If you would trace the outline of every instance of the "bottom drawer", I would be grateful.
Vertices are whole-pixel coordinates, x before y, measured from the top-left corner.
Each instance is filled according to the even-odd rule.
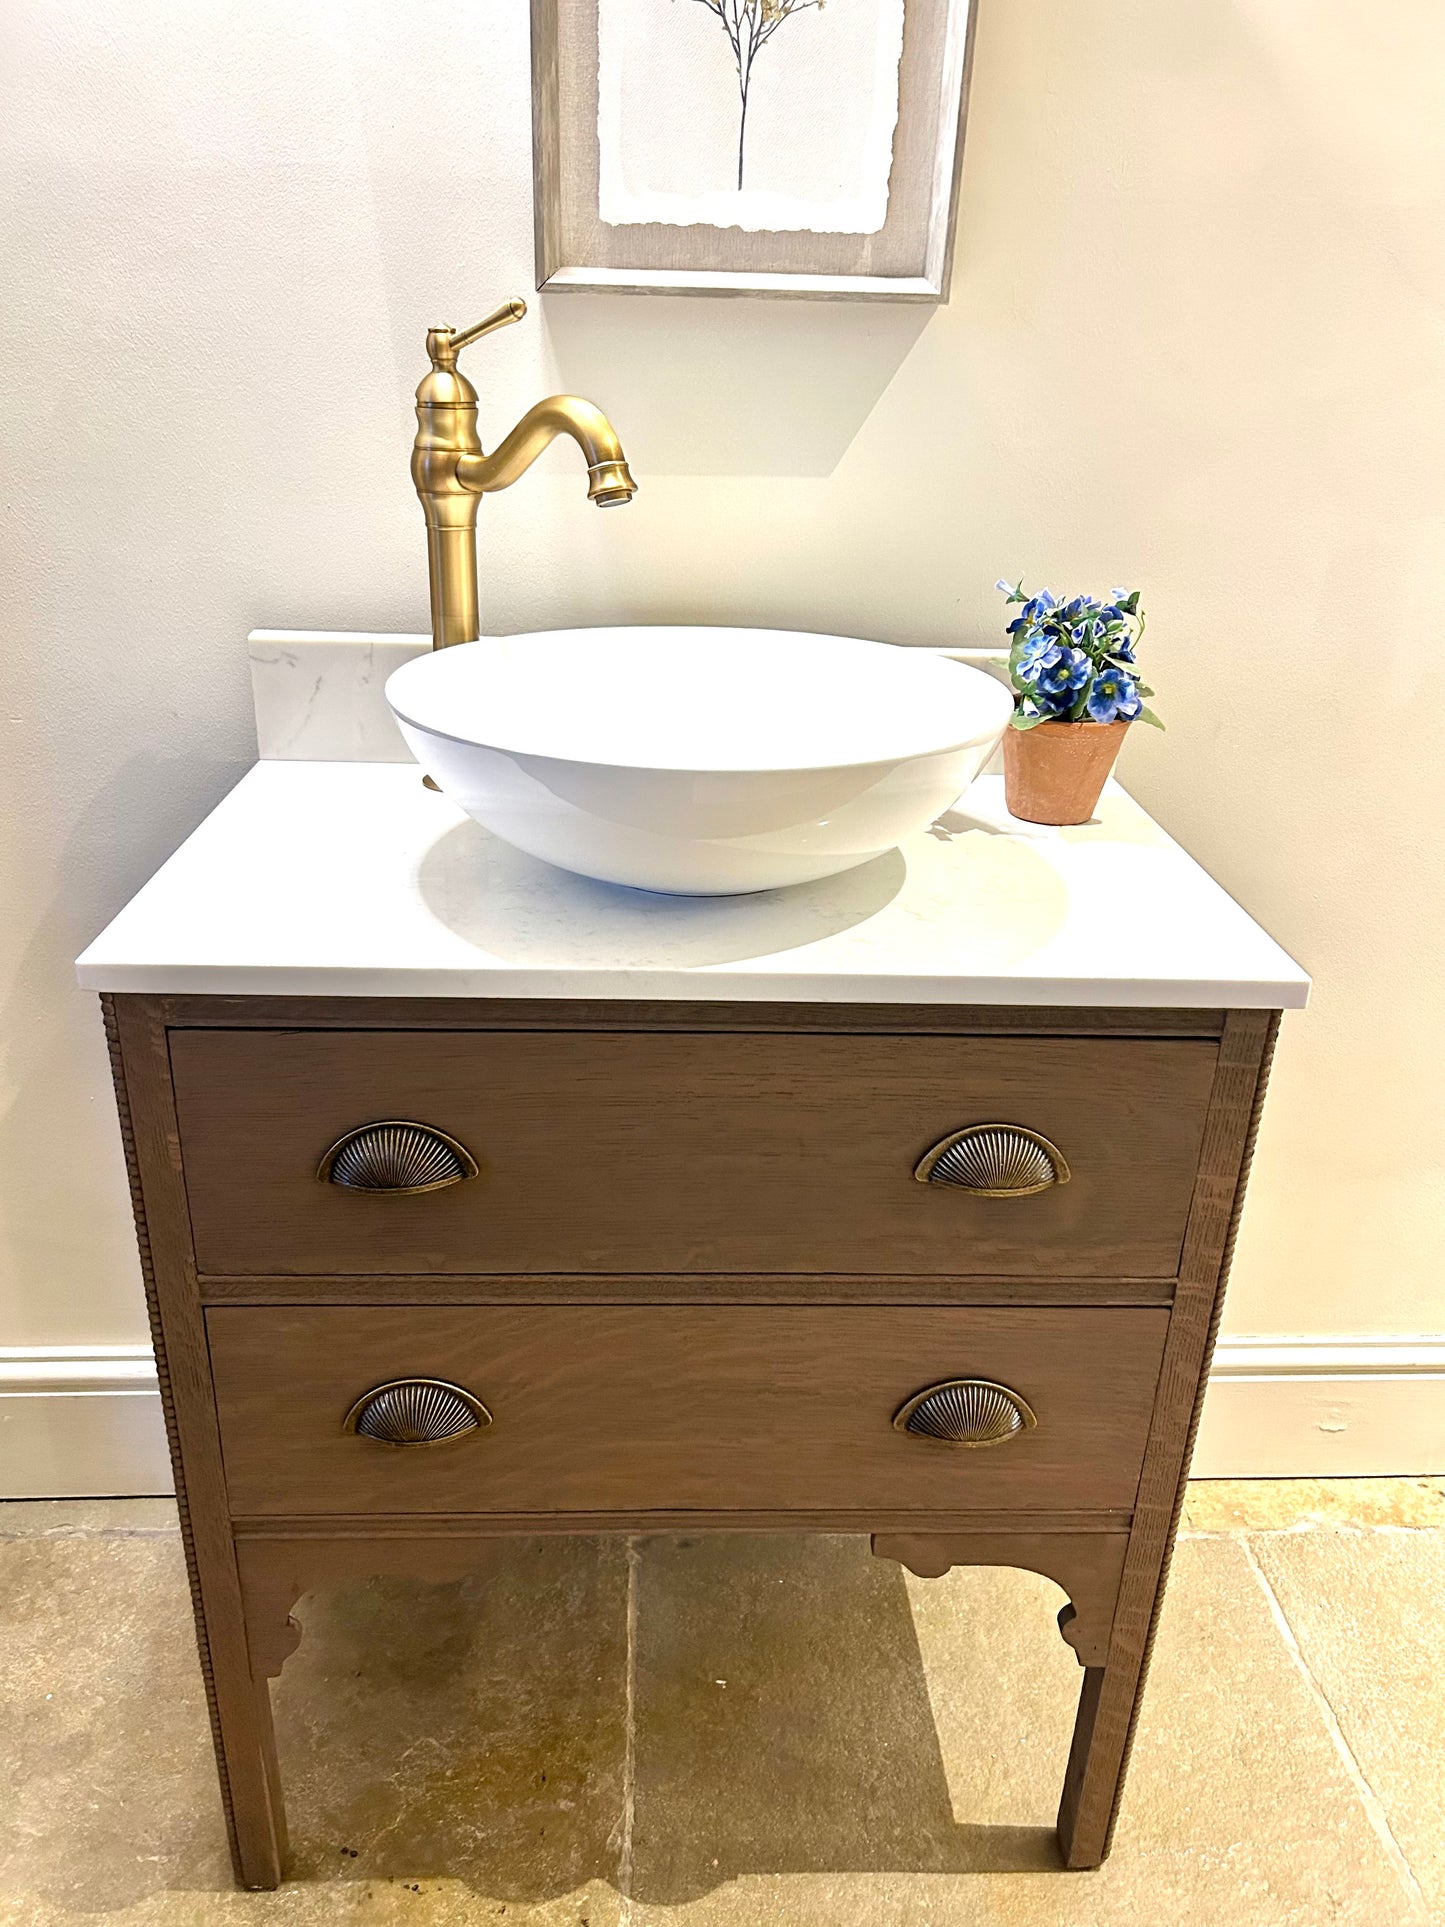
[[[1160,1308],[531,1307],[216,1309],[206,1315],[231,1509],[234,1515],[420,1512],[1034,1507],[1126,1510],[1135,1494],[1169,1314]],[[449,1381],[483,1404],[492,1420],[442,1444],[392,1446],[344,1428],[349,1412],[378,1384],[412,1377]],[[893,1421],[911,1398],[944,1380],[978,1378],[1006,1387],[1029,1407],[1035,1424],[983,1449],[947,1445],[897,1429]]]

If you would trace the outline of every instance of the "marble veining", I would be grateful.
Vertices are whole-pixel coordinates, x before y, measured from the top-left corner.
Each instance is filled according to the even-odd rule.
[[[256,629],[248,640],[259,755],[264,760],[411,762],[411,757],[384,699],[384,684],[393,670],[432,647],[429,635],[299,631]]]

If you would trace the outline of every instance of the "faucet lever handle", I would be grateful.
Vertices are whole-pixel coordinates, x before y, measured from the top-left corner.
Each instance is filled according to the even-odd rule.
[[[486,334],[521,320],[527,312],[526,302],[519,298],[504,303],[473,327],[458,332],[445,325],[428,330],[426,345],[433,369],[451,371],[455,369],[457,352]]]
[[[460,331],[445,330],[450,334],[453,353],[457,352],[483,336],[503,327],[519,321],[528,313],[524,299],[516,298],[503,303],[473,327]]]

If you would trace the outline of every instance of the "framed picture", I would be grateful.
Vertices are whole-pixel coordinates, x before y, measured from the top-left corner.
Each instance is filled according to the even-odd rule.
[[[971,46],[972,0],[531,0],[537,287],[554,290],[866,297],[938,302],[947,296]]]

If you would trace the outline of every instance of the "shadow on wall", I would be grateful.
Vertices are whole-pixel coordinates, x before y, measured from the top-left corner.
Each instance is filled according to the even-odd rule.
[[[628,452],[639,474],[825,476],[834,470],[933,316],[934,306],[863,301],[598,296],[560,293],[541,297],[545,320],[562,386],[591,397],[625,427]]]

